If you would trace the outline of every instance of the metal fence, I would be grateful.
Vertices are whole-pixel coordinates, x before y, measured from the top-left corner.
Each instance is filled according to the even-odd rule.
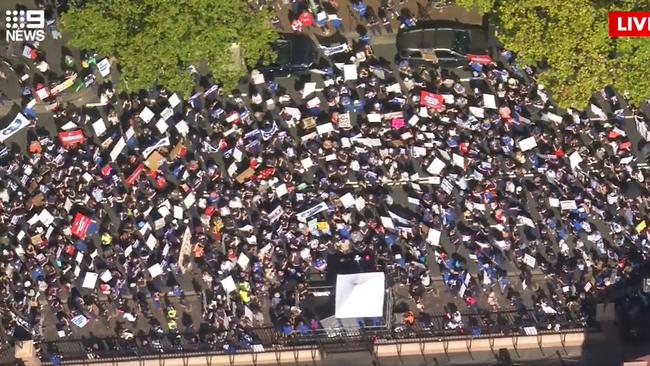
[[[164,335],[153,340],[149,339],[147,345],[137,340],[124,340],[120,338],[91,338],[45,342],[40,344],[40,356],[45,364],[57,364],[62,361],[104,362],[108,359],[164,358],[197,355],[210,355],[285,350],[303,346],[318,347],[323,353],[361,350],[371,350],[374,343],[395,342],[421,338],[448,339],[474,338],[489,336],[504,336],[525,335],[524,327],[534,327],[541,332],[552,332],[557,329],[566,329],[592,331],[598,324],[587,324],[578,317],[567,314],[546,314],[533,310],[524,311],[505,311],[485,313],[462,314],[463,327],[454,329],[448,327],[448,318],[442,314],[418,319],[412,327],[400,323],[391,327],[368,327],[304,330],[291,335],[286,335],[274,327],[254,328],[244,334],[232,335],[226,339],[210,344],[194,340],[187,336]]]

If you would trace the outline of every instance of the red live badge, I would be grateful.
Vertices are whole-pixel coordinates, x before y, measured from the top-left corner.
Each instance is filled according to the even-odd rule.
[[[650,37],[650,12],[608,12],[608,29],[610,37]]]

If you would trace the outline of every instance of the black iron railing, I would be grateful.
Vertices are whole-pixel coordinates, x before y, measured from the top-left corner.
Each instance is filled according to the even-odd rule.
[[[117,338],[88,338],[72,340],[60,340],[40,343],[40,355],[45,364],[56,364],[62,361],[80,361],[91,362],[118,359],[173,357],[212,354],[230,354],[248,352],[274,351],[305,346],[316,347],[325,352],[343,352],[347,350],[369,349],[377,342],[391,342],[417,338],[456,339],[508,335],[525,335],[524,327],[534,327],[541,332],[552,332],[558,329],[566,329],[590,331],[594,329],[595,324],[588,324],[579,317],[571,314],[546,314],[533,310],[525,311],[505,311],[486,313],[462,314],[462,326],[451,329],[447,315],[437,315],[418,319],[412,326],[400,324],[389,327],[371,327],[309,330],[305,329],[287,335],[274,327],[254,328],[244,333],[231,333],[225,338],[208,343],[197,341],[197,337],[165,334],[154,338],[148,338],[145,344],[138,337],[128,340]]]

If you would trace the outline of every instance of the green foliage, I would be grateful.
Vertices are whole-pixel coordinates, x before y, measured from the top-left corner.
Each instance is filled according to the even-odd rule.
[[[457,5],[461,6],[469,10],[473,10],[477,11],[482,14],[490,12],[495,6],[496,0],[456,0]]]
[[[650,58],[650,43],[643,39],[627,38],[613,39],[608,37],[607,22],[607,12],[617,10],[640,10],[643,6],[644,0],[620,0],[616,1],[602,0],[459,0],[460,4],[469,8],[473,7],[491,15],[492,21],[497,29],[497,37],[504,47],[516,53],[519,63],[535,65],[543,61],[549,68],[540,74],[539,82],[547,87],[555,101],[562,107],[584,108],[592,93],[607,85],[611,85],[620,92],[628,91],[633,100],[637,101],[650,96],[650,78],[643,78],[644,68]]]
[[[269,44],[278,37],[271,25],[269,12],[253,12],[244,1],[221,0],[96,0],[81,8],[74,8],[62,16],[63,29],[72,34],[71,46],[94,50],[103,55],[112,55],[116,57],[121,68],[123,82],[121,86],[130,91],[146,90],[154,83],[187,96],[191,94],[194,84],[192,76],[186,69],[191,65],[205,65],[227,90],[233,88],[244,71],[239,68],[231,50],[233,44],[239,44],[244,63],[252,68],[259,60],[272,61],[275,56]]]

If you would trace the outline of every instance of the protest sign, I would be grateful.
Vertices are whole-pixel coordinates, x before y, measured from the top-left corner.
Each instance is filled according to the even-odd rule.
[[[19,131],[25,127],[30,126],[30,122],[23,114],[19,113],[17,115],[7,127],[0,131],[0,143],[5,141]]]
[[[435,110],[439,112],[444,109],[444,101],[442,96],[434,93],[422,90],[420,94],[420,105]]]

